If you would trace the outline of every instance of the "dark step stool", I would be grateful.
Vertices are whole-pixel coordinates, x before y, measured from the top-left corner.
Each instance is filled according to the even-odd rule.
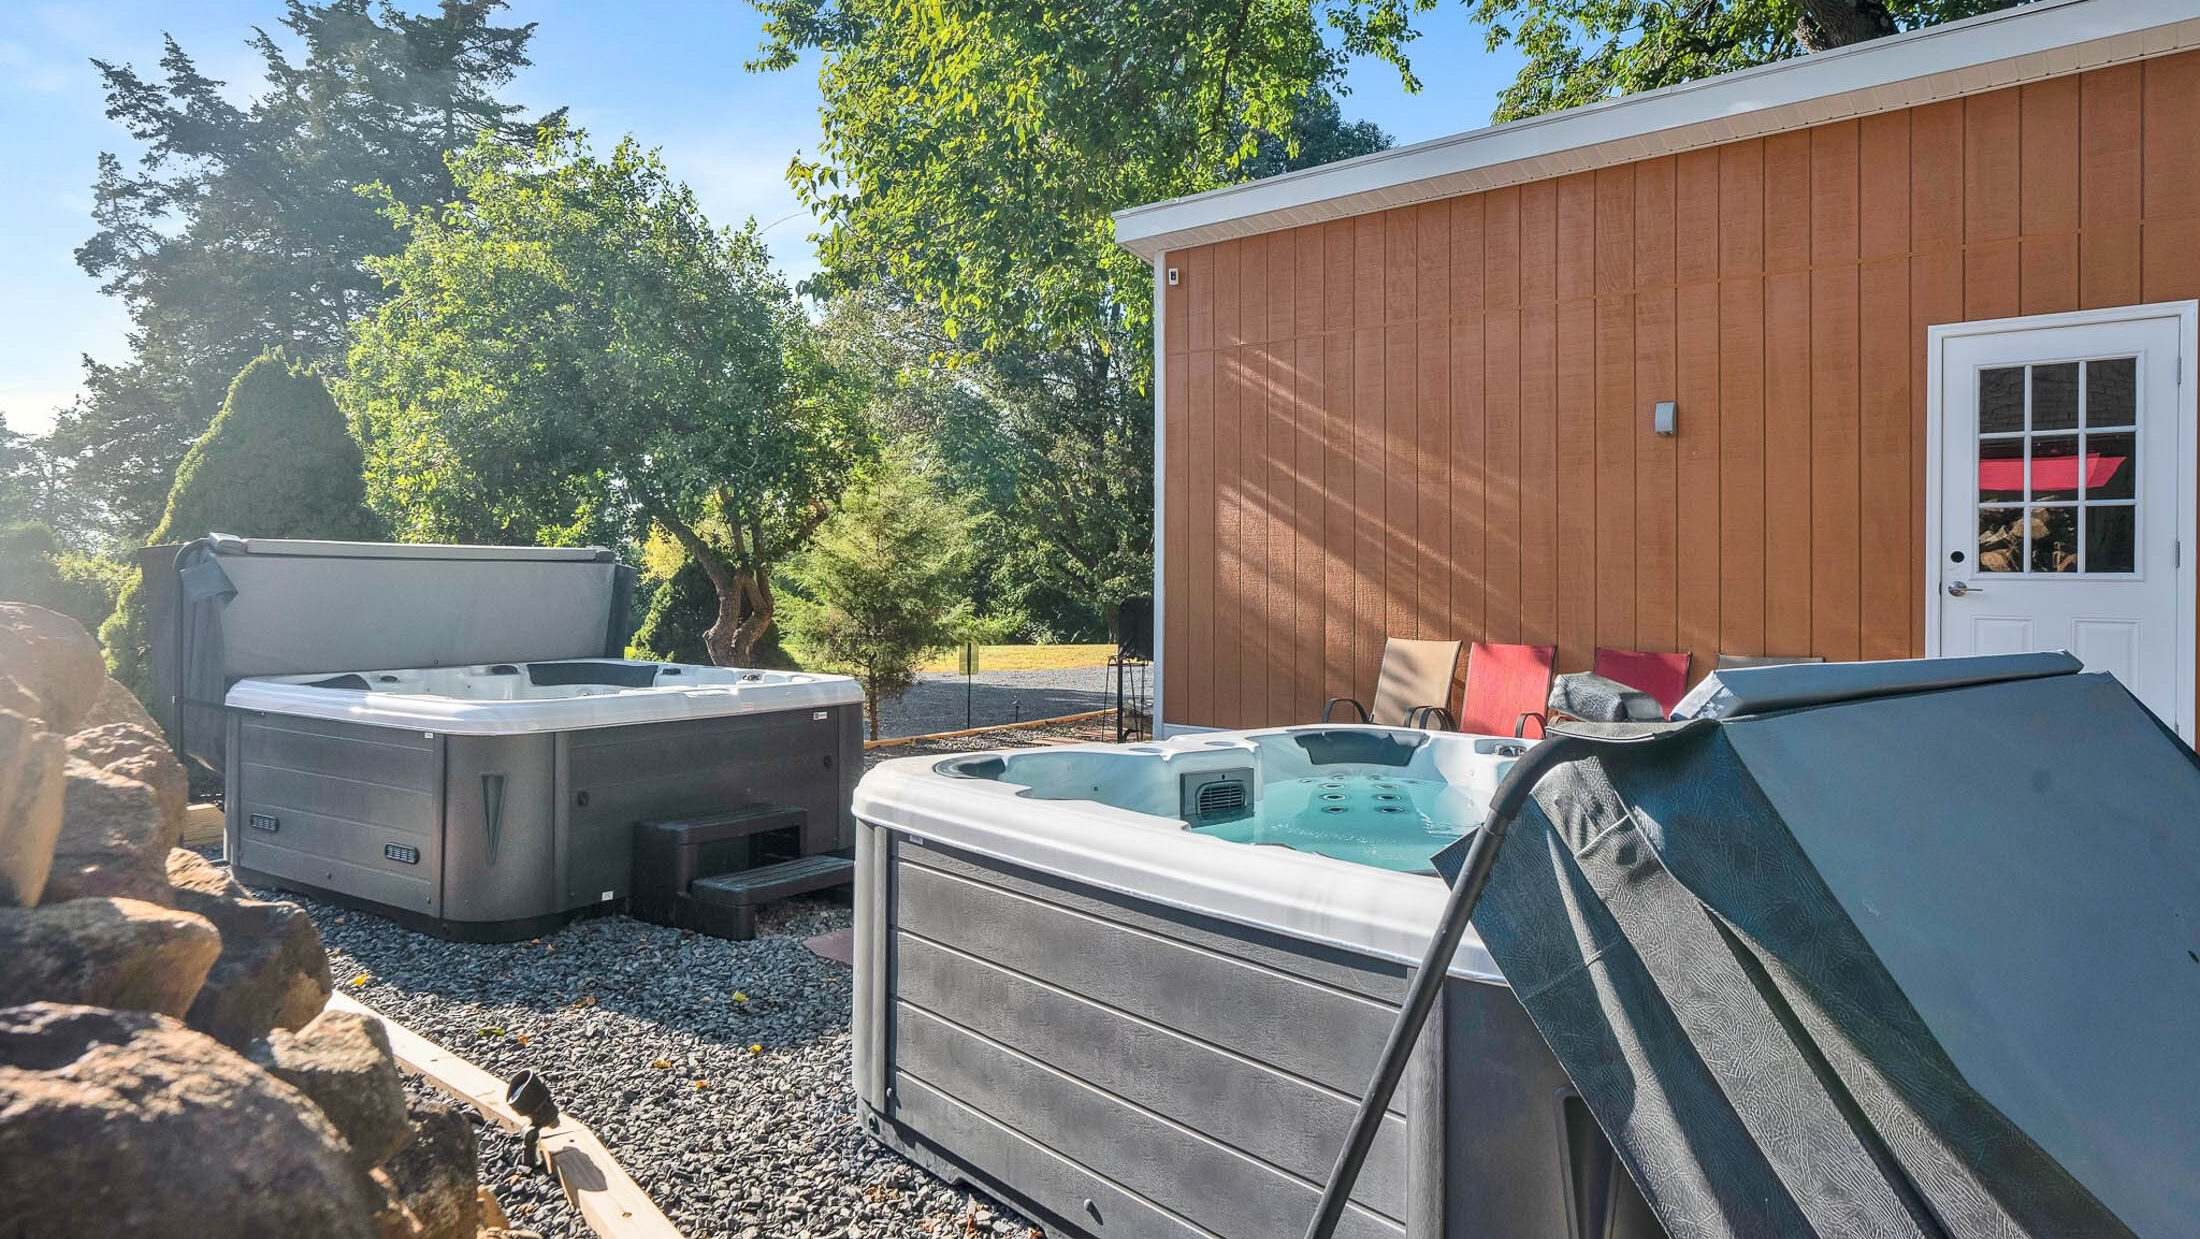
[[[813,855],[695,880],[680,899],[676,924],[708,934],[736,940],[747,940],[754,937],[757,908],[764,904],[852,883],[855,869],[853,860],[835,855]]]
[[[637,822],[634,827],[632,849],[631,911],[637,918],[665,925],[679,925],[680,903],[695,880],[742,870],[799,854],[801,834],[808,820],[804,808],[772,803],[750,803],[708,816]]]

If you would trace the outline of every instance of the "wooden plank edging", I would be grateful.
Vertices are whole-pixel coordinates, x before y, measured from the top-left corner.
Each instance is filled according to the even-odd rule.
[[[564,1193],[590,1227],[605,1239],[683,1239],[682,1235],[601,1144],[585,1124],[562,1111],[556,1124],[542,1130],[538,1145],[556,1173]],[[509,1131],[524,1131],[527,1122],[504,1102],[506,1083],[482,1068],[340,992],[330,994],[328,1008],[367,1014],[383,1023],[395,1057],[405,1069],[421,1075],[443,1091],[465,1102]]]
[[[965,737],[993,732],[1085,721],[1113,715],[1116,711],[1112,707],[1068,715],[902,737],[865,741],[865,749],[872,749],[892,747],[951,738]]]

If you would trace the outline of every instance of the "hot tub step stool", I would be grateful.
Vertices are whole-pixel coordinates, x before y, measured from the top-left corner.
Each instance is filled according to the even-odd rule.
[[[852,883],[855,863],[849,858],[830,855],[813,855],[695,880],[679,901],[678,924],[707,934],[738,940],[754,938],[756,910],[764,904]]]

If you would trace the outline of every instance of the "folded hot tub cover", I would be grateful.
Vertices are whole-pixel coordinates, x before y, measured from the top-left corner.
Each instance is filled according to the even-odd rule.
[[[2200,1218],[2200,762],[2110,676],[2079,674],[2067,655],[2015,659],[1733,672],[1694,699],[1712,720],[1607,726],[1655,740],[1561,765],[1541,781],[1499,859],[1474,925],[1672,1236],[2006,1237],[2191,1235]]]

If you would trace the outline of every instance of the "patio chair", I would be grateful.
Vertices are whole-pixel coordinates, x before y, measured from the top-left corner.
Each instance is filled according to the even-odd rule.
[[[1329,723],[1337,706],[1346,705],[1358,713],[1360,722],[1384,726],[1456,728],[1456,723],[1446,705],[1460,653],[1460,642],[1390,639],[1386,642],[1371,709],[1353,697],[1330,698],[1323,706],[1322,722]]]
[[[1469,649],[1465,684],[1456,725],[1459,730],[1473,734],[1523,736],[1531,719],[1542,736],[1546,719],[1544,709],[1552,684],[1556,647],[1545,645],[1492,644],[1477,641]]]
[[[1691,657],[1688,652],[1645,652],[1600,648],[1595,651],[1593,674],[1648,694],[1669,714],[1686,693]]]

